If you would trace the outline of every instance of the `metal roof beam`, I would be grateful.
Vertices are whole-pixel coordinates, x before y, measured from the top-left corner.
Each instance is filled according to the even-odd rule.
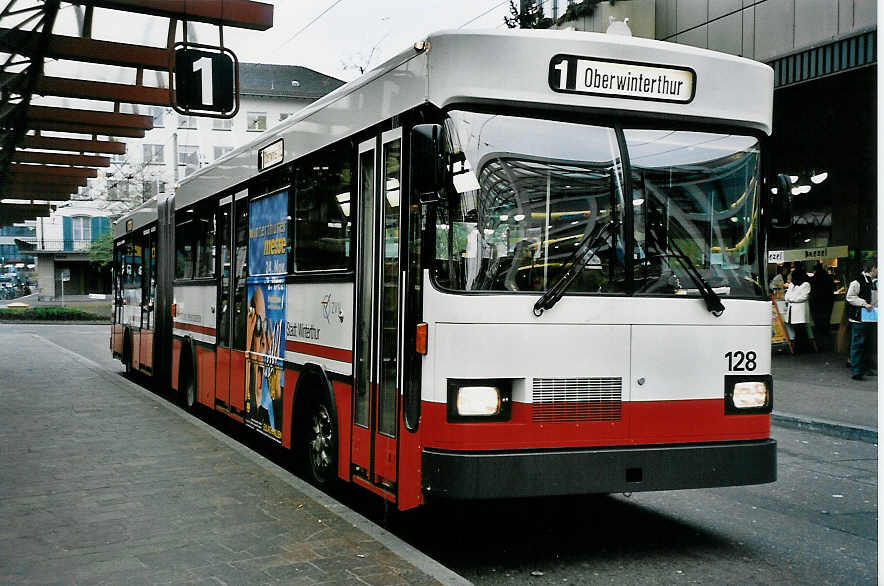
[[[92,140],[42,136],[26,135],[21,146],[28,148],[81,152],[102,153],[116,155],[122,155],[126,153],[126,144],[121,142]]]
[[[122,128],[151,130],[153,126],[153,120],[152,116],[102,111],[87,110],[68,108],[40,106],[31,105],[27,112],[26,118],[28,122],[35,121],[43,121],[60,122]]]
[[[50,153],[30,151],[16,151],[13,156],[13,162],[30,163],[43,163],[64,165],[106,167],[110,166],[110,157],[87,155],[76,155],[57,153]]]
[[[64,97],[160,106],[171,106],[169,89],[125,84],[70,79],[44,76],[37,82],[34,93],[44,96],[48,95]]]
[[[36,185],[41,188],[47,186],[53,186],[76,189],[79,186],[86,186],[88,178],[84,177],[68,176],[62,176],[23,174],[25,175],[11,174],[7,178],[3,185],[12,185],[25,188]]]
[[[169,67],[169,53],[167,49],[60,35],[51,35],[44,57],[117,66],[141,68],[153,70],[167,71]],[[27,55],[35,55],[41,34],[30,31],[0,28],[0,49]]]
[[[45,176],[62,176],[94,178],[97,177],[97,170],[93,168],[65,167],[56,167],[41,165],[11,164],[7,172],[11,175],[30,175],[37,174]]]
[[[98,126],[87,124],[79,124],[37,120],[27,122],[28,129],[35,130],[41,130],[76,133],[82,134],[93,135],[114,136],[136,138],[143,138],[146,134],[144,129],[140,129]]]
[[[48,216],[50,212],[50,206],[47,204],[18,204],[0,203],[0,225],[8,225],[17,222],[42,216]]]
[[[71,3],[144,14],[246,29],[265,31],[273,26],[273,5],[247,0],[225,0],[221,3],[217,0],[72,0]]]
[[[50,201],[66,201],[70,199],[71,195],[77,191],[76,189],[66,191],[62,190],[35,189],[29,190],[20,189],[13,187],[3,186],[0,190],[0,198],[7,199],[41,200]]]

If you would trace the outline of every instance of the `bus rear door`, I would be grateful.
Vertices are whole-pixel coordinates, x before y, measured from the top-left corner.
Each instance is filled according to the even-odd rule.
[[[216,366],[215,403],[229,409],[230,397],[232,322],[232,278],[231,248],[232,240],[231,234],[232,212],[232,195],[221,200],[217,213],[217,263],[216,272],[219,276],[218,283],[216,319],[217,344],[216,353]]]

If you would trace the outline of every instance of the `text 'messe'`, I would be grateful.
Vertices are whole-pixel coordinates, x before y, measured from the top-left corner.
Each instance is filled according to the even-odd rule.
[[[551,59],[549,69],[549,85],[552,90],[559,92],[667,102],[688,103],[693,99],[696,89],[696,73],[688,67],[667,66],[621,61],[596,59],[578,56],[559,54]]]

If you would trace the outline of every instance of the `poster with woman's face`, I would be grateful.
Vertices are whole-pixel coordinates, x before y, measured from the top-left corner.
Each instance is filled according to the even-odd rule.
[[[282,437],[282,402],[284,378],[286,293],[285,278],[288,243],[288,193],[284,191],[251,201],[249,219],[249,245],[247,289],[248,309],[246,321],[246,353],[245,423],[280,442]]]

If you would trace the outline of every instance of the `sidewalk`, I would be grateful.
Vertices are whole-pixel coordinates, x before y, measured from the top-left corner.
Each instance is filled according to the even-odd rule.
[[[877,443],[878,413],[878,377],[868,377],[862,381],[852,381],[850,369],[846,367],[846,357],[832,352],[826,352],[791,355],[786,352],[775,352],[772,359],[772,370],[774,381],[774,424],[806,428],[841,437]]]
[[[216,430],[128,380],[40,335],[9,328],[0,334],[0,471],[0,584],[129,584],[181,583],[242,584],[464,584],[465,580],[372,523]]]

